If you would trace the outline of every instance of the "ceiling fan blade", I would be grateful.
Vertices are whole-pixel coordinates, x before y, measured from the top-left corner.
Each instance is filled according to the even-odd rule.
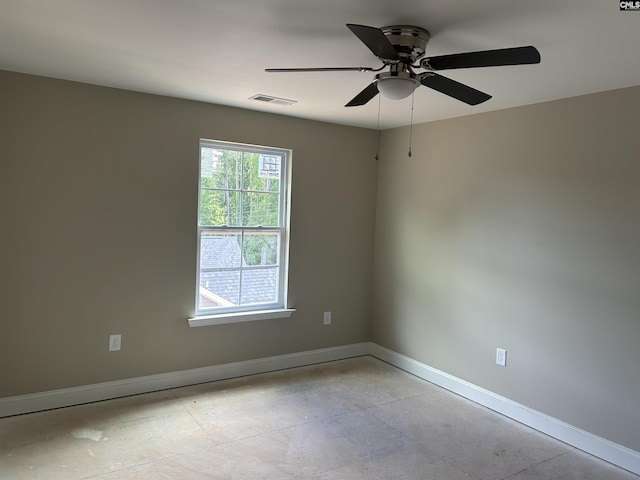
[[[360,106],[364,105],[374,98],[378,93],[377,84],[374,81],[370,84],[345,105],[345,107]]]
[[[447,55],[426,58],[421,61],[421,67],[434,70],[442,70],[481,67],[532,64],[540,63],[540,55],[537,49],[532,46],[523,46],[510,48],[472,52]]]
[[[421,75],[421,84],[466,103],[470,105],[476,105],[481,103],[490,99],[492,96],[463,84],[443,76],[430,72]]]
[[[368,26],[353,24],[347,24],[346,26],[379,58],[387,60],[400,60],[400,57],[395,49],[381,30],[378,28]]]
[[[341,71],[358,71],[365,72],[378,71],[370,67],[322,67],[318,68],[268,68],[264,70],[267,72],[318,72]]]

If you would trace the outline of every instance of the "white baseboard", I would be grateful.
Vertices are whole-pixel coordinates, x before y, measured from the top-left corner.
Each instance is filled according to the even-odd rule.
[[[22,414],[104,400],[161,390],[279,370],[354,357],[368,355],[369,343],[361,343],[283,355],[167,373],[153,375],[36,393],[0,398],[0,417]]]
[[[640,476],[640,453],[585,431],[477,386],[371,342],[369,349],[369,354],[428,381],[497,412],[581,450],[636,474]]]
[[[360,343],[322,349],[186,370],[30,394],[0,398],[0,417],[22,414],[167,389],[314,364],[360,356],[371,355],[430,382],[486,407],[577,448],[636,474],[640,475],[640,453],[585,431],[458,378],[373,343]]]

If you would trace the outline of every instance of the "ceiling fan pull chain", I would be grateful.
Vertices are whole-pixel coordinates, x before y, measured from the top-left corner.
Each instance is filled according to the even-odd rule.
[[[413,120],[414,106],[415,90],[412,94],[411,114],[410,125],[410,131],[409,146],[408,157],[411,158],[412,156],[412,140]]]
[[[377,161],[379,160],[379,156],[380,134],[380,111],[381,99],[379,95],[378,97],[378,103],[377,124],[377,141],[375,159]]]

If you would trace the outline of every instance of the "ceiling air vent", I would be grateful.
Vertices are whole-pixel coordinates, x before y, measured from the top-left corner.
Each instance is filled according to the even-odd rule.
[[[251,99],[262,102],[278,105],[282,105],[289,106],[297,102],[297,101],[261,94],[257,94],[249,98]]]

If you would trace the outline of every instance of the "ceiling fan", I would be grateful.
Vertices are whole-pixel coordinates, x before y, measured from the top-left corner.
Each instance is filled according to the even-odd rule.
[[[378,72],[372,82],[344,106],[348,107],[365,105],[379,93],[390,99],[400,99],[409,96],[420,85],[433,89],[470,105],[476,105],[491,99],[490,95],[436,73],[434,71],[466,68],[530,64],[540,63],[540,54],[534,46],[527,46],[462,53],[423,58],[430,35],[428,31],[420,27],[405,25],[396,25],[379,28],[354,24],[345,25],[360,39],[383,64],[380,68],[362,67],[288,68],[268,68],[265,72],[311,72],[344,71]],[[426,70],[416,73],[416,69]],[[382,72],[387,67],[388,71]]]

